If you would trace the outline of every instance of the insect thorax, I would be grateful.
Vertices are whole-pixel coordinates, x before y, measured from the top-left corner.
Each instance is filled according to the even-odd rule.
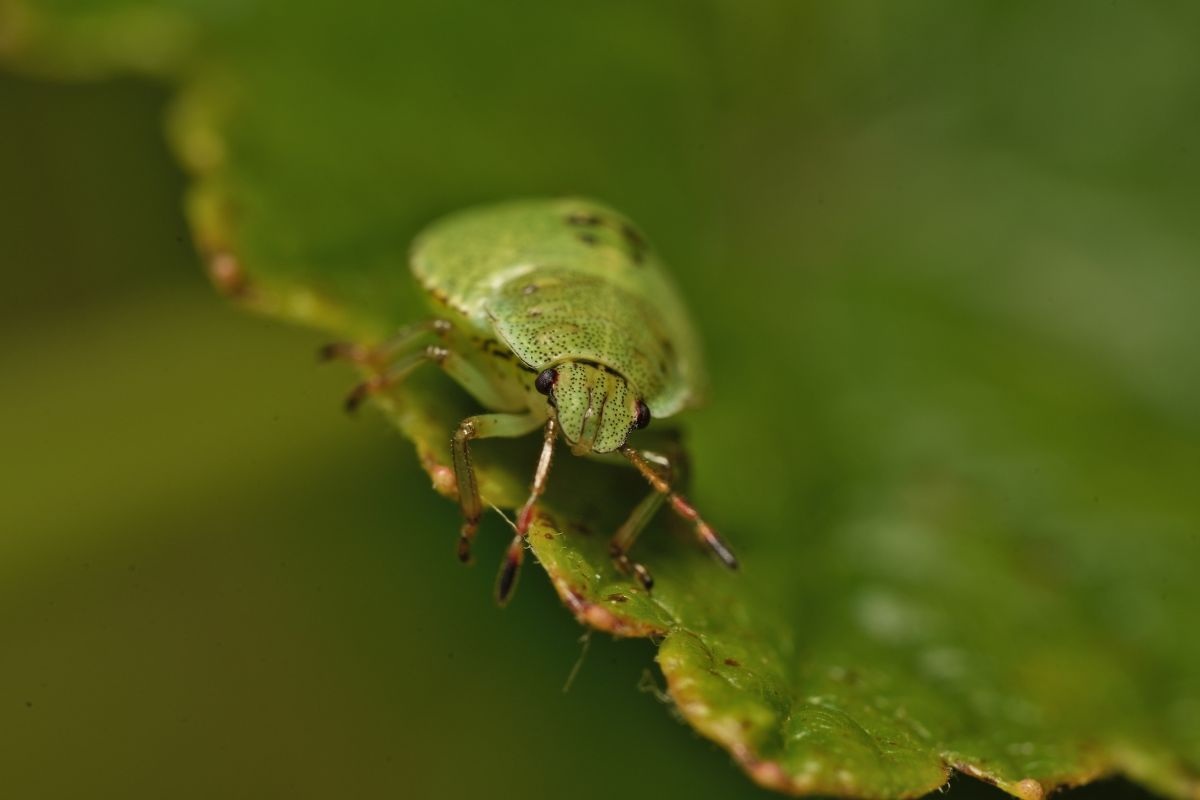
[[[672,368],[669,345],[660,332],[651,311],[641,300],[599,278],[550,269],[535,270],[500,289],[486,308],[498,336],[526,363],[541,369],[567,361],[594,366],[621,378],[631,392],[644,396],[649,403],[660,392]]]

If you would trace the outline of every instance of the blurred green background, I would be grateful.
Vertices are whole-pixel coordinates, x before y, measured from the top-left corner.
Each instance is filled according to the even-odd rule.
[[[406,443],[374,414],[348,422],[338,409],[349,375],[315,365],[318,336],[236,312],[215,296],[202,276],[179,213],[180,176],[160,140],[163,91],[135,81],[66,87],[5,78],[0,84],[5,126],[0,162],[5,281],[3,537],[0,541],[0,787],[6,797],[131,797],[610,796],[659,796],[669,791],[725,796],[752,791],[723,753],[692,735],[640,686],[651,663],[651,644],[594,637],[571,691],[561,691],[581,653],[580,631],[537,572],[522,583],[519,601],[501,614],[491,600],[492,569],[503,549],[499,534],[480,541],[480,568],[465,570],[452,555],[458,511],[433,493]]]
[[[0,792],[9,797],[515,796],[538,797],[762,797],[720,751],[681,726],[653,696],[652,645],[594,636],[571,691],[561,689],[581,653],[580,632],[536,571],[529,572],[512,607],[500,613],[491,602],[491,566],[464,571],[452,557],[456,509],[434,495],[405,442],[373,414],[348,422],[337,409],[348,375],[313,363],[321,337],[230,310],[206,285],[179,208],[185,180],[162,142],[163,86],[129,77],[71,86],[10,75],[0,77],[0,261],[2,272],[0,587]],[[1194,437],[1200,429],[1195,318],[1200,247],[1200,158],[1194,136],[1200,117],[1200,7],[1186,4],[910,4],[903,10],[859,2],[774,16],[705,9],[691,29],[673,27],[662,7],[620,4],[622,38],[596,42],[583,22],[556,47],[618,48],[630,72],[659,76],[624,105],[621,70],[562,101],[563,116],[546,115],[547,140],[578,149],[590,185],[559,186],[537,161],[539,141],[514,154],[511,136],[473,157],[497,165],[474,182],[391,188],[411,197],[406,225],[475,199],[536,191],[582,191],[608,198],[643,222],[677,270],[708,336],[720,405],[696,418],[714,421],[710,450],[739,448],[730,417],[787,409],[734,407],[745,354],[787,323],[788,300],[843,269],[870,275],[903,263],[913,286],[936,282],[977,303],[971,327],[992,316],[1049,338],[1098,370],[1137,377],[1138,403]],[[798,498],[750,494],[726,509],[757,520],[785,518]],[[676,104],[676,129],[629,129],[639,105]],[[496,563],[505,538],[494,525],[479,546],[479,564]],[[761,439],[748,446],[764,468],[780,468],[786,456]],[[544,69],[516,57],[506,77],[519,80]],[[750,317],[764,308],[757,329],[722,327],[721,319]],[[1128,796],[1134,788],[1111,783],[1084,792]],[[460,52],[462,74],[492,69]],[[956,794],[993,791],[959,779]],[[520,109],[485,109],[502,124]],[[700,494],[720,471],[700,469]],[[885,284],[889,304],[905,290]]]

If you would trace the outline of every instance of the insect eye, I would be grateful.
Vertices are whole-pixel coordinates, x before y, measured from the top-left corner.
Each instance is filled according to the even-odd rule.
[[[535,380],[535,389],[540,393],[544,395],[548,395],[555,384],[558,377],[557,371],[552,368],[548,368],[540,373]]]
[[[634,425],[635,428],[642,429],[648,426],[651,420],[651,413],[649,408],[642,400],[638,400],[636,407],[636,415]]]

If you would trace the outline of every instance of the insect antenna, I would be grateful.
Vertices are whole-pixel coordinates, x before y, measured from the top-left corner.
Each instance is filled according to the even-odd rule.
[[[714,529],[702,519],[697,511],[686,498],[674,491],[668,482],[652,467],[641,453],[627,444],[620,448],[621,453],[637,469],[656,491],[666,496],[672,508],[679,516],[692,523],[698,536],[724,565],[731,569],[737,569],[739,565],[737,560],[729,547]]]

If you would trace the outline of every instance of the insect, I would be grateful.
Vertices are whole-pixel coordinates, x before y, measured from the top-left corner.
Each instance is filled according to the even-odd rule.
[[[322,351],[326,357],[347,359],[369,368],[369,377],[347,395],[347,408],[352,410],[370,396],[390,389],[422,364],[436,364],[489,411],[463,420],[452,437],[451,454],[463,520],[457,547],[458,558],[467,562],[483,509],[471,458],[471,442],[483,438],[524,436],[542,428],[544,439],[527,500],[516,517],[514,538],[508,548],[497,579],[497,598],[502,604],[510,599],[536,504],[546,488],[556,442],[561,436],[575,455],[595,457],[618,452],[650,483],[651,491],[613,535],[609,549],[616,568],[651,589],[651,572],[628,556],[630,547],[664,501],[691,524],[700,540],[729,568],[737,568],[736,558],[721,537],[671,485],[672,465],[668,456],[639,449],[629,442],[630,433],[699,403],[704,381],[697,340],[680,298],[644,236],[622,215],[591,200],[567,198],[516,201],[460,212],[433,224],[415,240],[411,255],[411,271],[427,293],[433,315],[374,345],[335,343]]]

